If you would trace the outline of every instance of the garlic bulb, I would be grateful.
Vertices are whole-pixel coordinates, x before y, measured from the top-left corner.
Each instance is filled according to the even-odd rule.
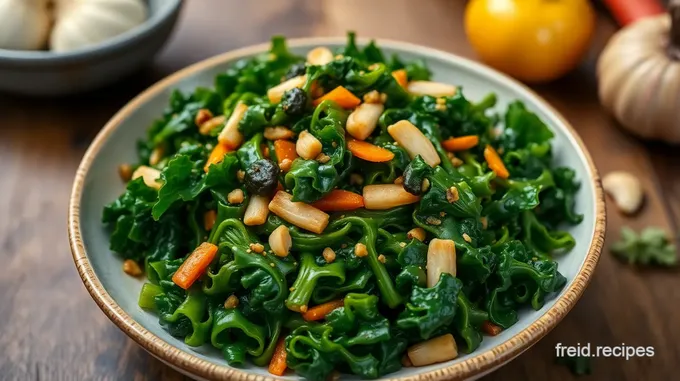
[[[680,102],[680,0],[670,0],[670,15],[662,15],[645,18],[626,27],[616,34],[610,41],[600,57],[597,68],[599,83],[599,94],[601,103],[608,109],[625,128],[636,134],[645,138],[662,140],[680,144],[680,114],[678,106]]]
[[[147,9],[143,0],[56,0],[56,21],[50,39],[50,46],[53,51],[67,51],[77,49],[104,41],[127,31],[144,22],[147,17]]]
[[[48,38],[51,20],[47,2],[47,0],[0,0],[0,38],[0,49],[29,50],[34,50],[39,49],[45,46]]]

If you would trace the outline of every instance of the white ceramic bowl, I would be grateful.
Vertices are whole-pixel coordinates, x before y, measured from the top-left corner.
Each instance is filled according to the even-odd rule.
[[[268,43],[226,53],[193,65],[161,81],[130,102],[101,131],[85,155],[76,175],[69,212],[69,237],[77,268],[89,292],[108,317],[133,339],[155,356],[183,372],[196,377],[210,379],[264,380],[273,378],[266,369],[253,366],[238,369],[227,366],[218,351],[207,348],[192,349],[162,329],[156,316],[137,307],[137,299],[143,282],[125,275],[120,269],[122,261],[108,250],[109,233],[100,223],[102,206],[117,198],[124,188],[117,175],[118,163],[136,161],[135,142],[144,136],[146,127],[161,114],[173,89],[192,90],[198,86],[211,86],[215,76],[240,58],[249,57],[267,50]],[[405,368],[387,377],[405,380],[442,380],[478,378],[516,357],[554,328],[578,300],[588,283],[597,263],[604,239],[605,223],[604,199],[598,174],[584,145],[565,119],[533,92],[517,82],[487,67],[451,54],[411,44],[377,40],[387,54],[397,53],[407,60],[425,58],[436,80],[464,86],[466,97],[478,100],[491,91],[497,93],[499,109],[505,109],[509,102],[518,99],[539,115],[555,133],[554,152],[558,164],[574,168],[582,185],[576,201],[576,210],[585,216],[582,223],[569,229],[577,244],[570,253],[558,258],[560,272],[569,280],[565,288],[538,311],[528,309],[521,311],[519,322],[496,337],[485,337],[480,347],[474,352],[445,363],[416,368]],[[314,38],[288,41],[292,51],[301,54],[319,45],[334,47],[344,45],[345,39]]]
[[[31,95],[49,96],[71,94],[94,89],[112,83],[137,69],[152,59],[163,46],[171,34],[182,6],[183,0],[147,0],[149,12],[148,19],[140,25],[126,32],[100,43],[69,52],[28,51],[0,49],[0,91]]]

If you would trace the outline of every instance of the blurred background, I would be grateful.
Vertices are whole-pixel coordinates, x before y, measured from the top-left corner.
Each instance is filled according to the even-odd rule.
[[[525,78],[521,70],[512,74],[522,77],[569,120],[584,140],[602,174],[625,169],[639,179],[647,196],[642,210],[633,217],[623,216],[610,205],[608,216],[608,245],[617,238],[623,225],[639,229],[653,225],[675,235],[680,219],[680,153],[671,145],[678,123],[653,103],[654,97],[617,99],[618,90],[599,98],[598,85],[608,73],[628,73],[625,77],[641,77],[650,87],[619,90],[633,94],[654,94],[663,83],[679,83],[666,72],[666,77],[615,65],[601,65],[598,78],[598,59],[612,35],[638,15],[654,14],[659,9],[648,4],[626,14],[625,1],[606,1],[617,10],[616,17],[601,3],[582,0],[543,0],[558,7],[541,9],[538,0],[525,1],[521,22],[536,30],[557,23],[563,31],[547,44],[548,53],[537,53],[526,39],[505,40],[493,37],[512,35],[495,23],[493,14],[479,9],[465,28],[466,0],[214,0],[185,0],[172,36],[153,61],[110,85],[73,95],[31,96],[31,87],[49,82],[39,52],[24,65],[17,54],[0,49],[0,76],[4,84],[17,83],[15,75],[35,70],[30,76],[36,82],[20,91],[0,91],[0,262],[4,270],[0,280],[0,380],[180,380],[185,378],[146,353],[108,320],[88,295],[72,265],[66,232],[66,209],[75,170],[90,141],[113,114],[133,97],[158,80],[186,66],[219,53],[268,40],[275,33],[289,37],[342,36],[350,29],[362,37],[400,40],[432,47],[477,60],[493,63],[501,46],[512,47],[504,53],[536,57],[531,74],[550,67],[557,78]],[[650,380],[675,379],[680,356],[680,325],[678,274],[672,270],[643,270],[618,262],[605,249],[594,279],[579,303],[556,329],[526,353],[485,380],[573,380],[576,376],[566,367],[555,364],[555,344],[630,345],[655,346],[655,357],[630,359],[600,358],[593,361],[584,379]],[[669,35],[629,36],[625,46],[643,45],[648,56],[678,57],[665,44],[680,32],[672,30]],[[120,67],[126,63],[115,59],[131,49],[152,50],[164,41],[155,41],[124,49],[104,61]],[[67,70],[77,73],[93,70],[87,62],[66,61]],[[651,132],[656,141],[638,139],[656,126],[663,126],[666,130]],[[0,9],[15,9],[10,2],[39,0],[0,0]],[[626,132],[608,109],[620,118],[634,133]],[[633,50],[611,60],[625,63],[626,54],[633,58]],[[590,24],[587,10],[594,9],[594,22]],[[3,23],[15,16],[0,13]],[[158,24],[169,33],[173,25]],[[95,76],[107,76],[113,66]],[[673,57],[666,66],[676,64]]]

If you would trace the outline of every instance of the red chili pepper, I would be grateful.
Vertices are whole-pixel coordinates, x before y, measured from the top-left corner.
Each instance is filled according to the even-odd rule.
[[[666,12],[659,0],[603,0],[603,1],[612,14],[615,19],[621,26],[625,26],[645,17],[657,15]]]

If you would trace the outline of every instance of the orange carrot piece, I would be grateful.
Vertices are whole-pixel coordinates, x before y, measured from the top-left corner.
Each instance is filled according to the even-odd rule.
[[[495,336],[501,333],[502,329],[502,328],[494,324],[489,321],[484,321],[481,328],[486,333],[491,336]]]
[[[302,314],[303,319],[307,321],[315,321],[323,319],[331,312],[336,309],[344,306],[344,299],[340,299],[321,304],[311,308]]]
[[[274,147],[277,158],[278,164],[281,164],[284,159],[289,159],[287,160],[294,161],[298,156],[296,150],[296,143],[287,140],[279,139],[274,141]]]
[[[372,162],[386,162],[392,160],[394,157],[394,153],[384,148],[376,146],[370,143],[363,141],[352,139],[347,140],[347,149],[355,156],[361,159]]]
[[[364,207],[364,201],[362,195],[357,194],[349,191],[339,189],[335,189],[319,200],[316,201],[311,205],[323,211],[329,212],[340,211],[349,211]]]
[[[474,147],[478,145],[479,141],[479,137],[475,135],[467,135],[469,136],[464,136],[452,138],[446,140],[442,142],[442,147],[449,151],[462,151],[467,150]]]
[[[495,172],[498,177],[505,179],[509,178],[509,173],[503,162],[498,154],[495,149],[491,145],[486,145],[484,152],[484,157],[488,164],[490,169]]]
[[[172,277],[173,282],[185,290],[190,288],[194,282],[200,278],[215,257],[218,250],[217,246],[208,242],[204,242],[195,249],[192,253],[182,264]]]
[[[230,150],[227,145],[222,143],[218,143],[213,149],[204,167],[204,171],[207,173],[211,165],[219,163],[223,161],[224,157]]]
[[[326,94],[314,100],[313,105],[317,106],[325,100],[332,100],[345,109],[349,109],[357,107],[361,103],[361,99],[357,97],[348,90],[342,86],[338,86]]]
[[[399,69],[399,70],[394,71],[393,70],[392,75],[399,84],[400,85],[404,88],[406,88],[408,84],[407,72],[403,69]]]
[[[287,359],[287,354],[285,346],[285,338],[281,337],[278,342],[271,360],[268,369],[270,373],[279,376],[283,376],[286,370],[287,366],[286,357]]]

